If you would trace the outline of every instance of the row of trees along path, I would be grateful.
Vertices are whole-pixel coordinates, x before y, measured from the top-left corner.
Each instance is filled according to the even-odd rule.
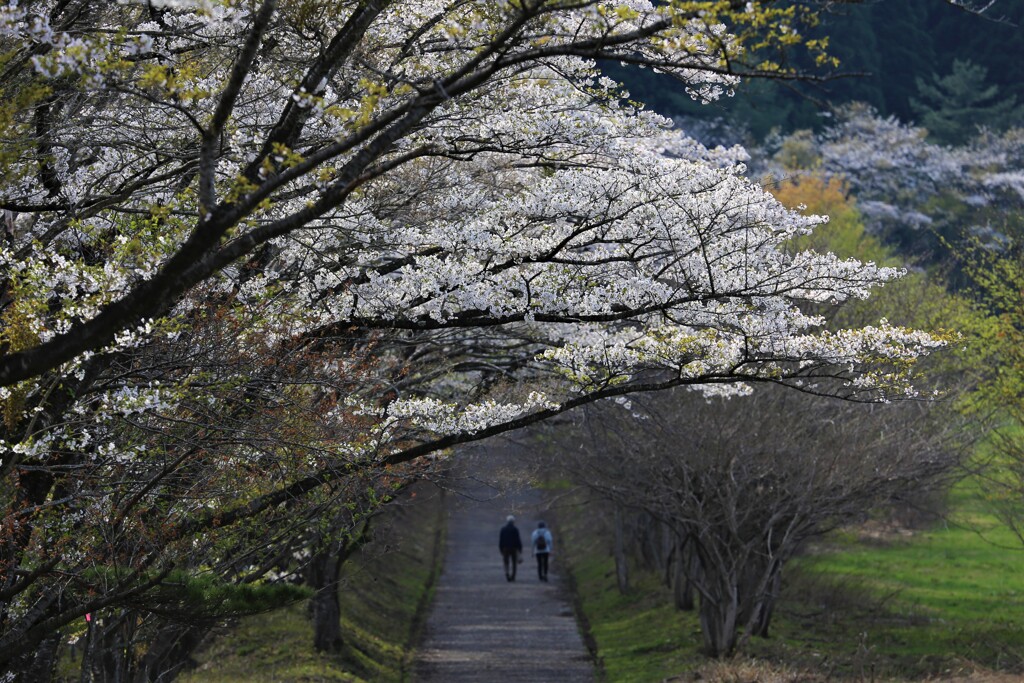
[[[413,679],[419,683],[475,681],[550,681],[587,682],[595,680],[593,666],[573,615],[556,535],[547,584],[540,582],[529,549],[529,535],[547,510],[542,493],[530,487],[523,472],[515,466],[515,449],[497,443],[461,455],[454,486],[457,495],[449,496],[446,556]],[[498,549],[498,533],[508,514],[514,514],[524,543],[524,557],[515,582],[506,582]]]

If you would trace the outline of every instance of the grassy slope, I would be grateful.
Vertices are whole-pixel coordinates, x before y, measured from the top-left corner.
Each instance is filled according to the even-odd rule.
[[[814,555],[789,567],[783,599],[772,625],[772,638],[752,640],[741,648],[740,658],[755,658],[774,673],[748,673],[746,680],[913,679],[976,667],[1019,670],[1024,652],[1024,552],[1009,534],[991,529],[984,539],[965,526],[949,525],[909,537],[866,543],[852,535],[835,539]],[[583,609],[589,622],[609,681],[658,681],[666,677],[700,670],[704,680],[733,680],[736,674],[722,674],[699,654],[700,631],[695,615],[676,612],[658,576],[633,571],[633,590],[624,597],[615,588],[614,567],[600,529],[586,528],[581,520],[562,519]],[[961,519],[991,527],[974,493],[966,486],[954,491],[954,506]]]
[[[881,659],[900,663],[903,670],[921,662],[929,668],[961,658],[990,667],[1020,669],[1024,655],[1024,588],[1024,552],[1018,540],[986,514],[976,491],[968,483],[957,488],[952,495],[954,514],[951,524],[883,545],[868,545],[841,538],[837,545],[839,551],[810,558],[803,565],[817,574],[859,583],[876,595],[891,596],[888,612],[903,619],[904,624],[881,625],[868,633],[868,645]]]
[[[614,564],[610,556],[608,537],[600,527],[597,516],[586,513],[576,517],[563,512],[559,517],[564,550],[563,558],[568,558],[578,593],[578,604],[589,623],[590,634],[596,645],[601,666],[608,681],[637,682],[658,681],[671,674],[682,671],[692,662],[697,661],[700,638],[695,616],[672,609],[670,597],[655,575],[634,573],[631,577],[631,591],[624,595],[617,591]]]
[[[341,596],[346,647],[339,657],[317,654],[312,647],[312,629],[303,603],[270,613],[247,618],[212,641],[211,646],[198,655],[199,669],[180,678],[187,683],[220,683],[310,681],[400,681],[405,679],[423,609],[428,605],[443,545],[439,530],[442,526],[442,501],[435,488],[414,487],[415,507],[405,500],[394,506],[378,527],[377,535],[361,555],[345,565]]]

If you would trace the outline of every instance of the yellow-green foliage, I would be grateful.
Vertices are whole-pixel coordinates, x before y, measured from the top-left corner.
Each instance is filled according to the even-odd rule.
[[[984,376],[971,406],[979,410],[1006,409],[1019,415],[1024,407],[1024,264],[1016,253],[999,253],[974,244],[967,247],[960,255],[964,263],[966,273],[978,291],[979,307],[986,316],[984,325],[979,326],[973,342],[976,353],[987,359],[988,372]]]
[[[810,130],[805,129],[795,131],[786,137],[779,150],[774,156],[774,160],[780,164],[787,171],[807,171],[816,169],[821,164],[821,158],[817,148],[814,132]]]
[[[792,71],[791,67],[783,66],[780,52],[801,44],[818,66],[836,66],[839,60],[827,53],[828,41],[823,39],[806,39],[804,31],[820,24],[820,11],[810,6],[797,3],[784,5],[760,3],[738,3],[731,0],[672,0],[665,9],[682,24],[695,17],[708,26],[723,25],[736,37],[736,45],[742,48],[743,53],[761,56],[760,63],[756,65],[759,70],[778,73]]]
[[[35,346],[39,341],[39,325],[31,306],[21,298],[17,298],[0,315],[0,352],[11,353]],[[21,419],[26,396],[31,382],[22,382],[10,389],[6,397],[0,401],[4,423],[8,429],[13,430]]]
[[[793,239],[792,247],[799,250],[831,251],[844,258],[854,258],[882,263],[894,261],[894,256],[874,237],[866,233],[861,216],[844,183],[836,177],[826,179],[817,174],[803,174],[784,180],[769,188],[780,202],[790,208],[803,207],[804,213],[829,216],[829,222],[816,228],[813,234]],[[798,149],[792,149],[789,154],[797,158],[802,154]]]
[[[944,284],[922,271],[911,268],[904,277],[881,288],[876,288],[868,300],[854,302],[841,309],[832,322],[840,326],[862,325],[884,317],[894,324],[923,329],[939,334],[952,333],[965,336],[940,356],[956,358],[956,363],[969,363],[976,354],[974,350],[964,353],[965,346],[976,331],[986,325],[984,318],[963,298],[949,293]],[[829,215],[829,222],[817,228],[812,235],[799,237],[792,241],[792,248],[832,252],[841,257],[892,266],[902,266],[895,253],[866,231],[854,198],[849,195],[843,182],[836,178],[825,179],[819,174],[812,173],[794,176],[771,187],[773,194],[785,205],[793,208],[802,206],[807,214]]]

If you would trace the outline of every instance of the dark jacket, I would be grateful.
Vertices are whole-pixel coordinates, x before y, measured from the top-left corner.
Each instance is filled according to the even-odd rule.
[[[522,551],[523,548],[519,532],[513,522],[508,522],[505,526],[501,528],[499,540],[499,547],[502,551],[507,549],[512,550]]]

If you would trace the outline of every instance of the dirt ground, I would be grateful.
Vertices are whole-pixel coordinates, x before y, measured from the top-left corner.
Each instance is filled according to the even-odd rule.
[[[525,546],[529,547],[529,535],[545,514],[544,496],[529,486],[514,462],[514,451],[497,444],[460,455],[459,473],[450,484],[456,495],[450,495],[446,556],[413,678],[418,683],[458,683],[474,681],[513,681],[587,683],[595,680],[594,667],[576,623],[559,563],[559,538],[555,536],[547,583],[539,581],[534,561],[527,548],[515,582],[506,581],[498,548],[498,533],[508,514],[514,514]]]

